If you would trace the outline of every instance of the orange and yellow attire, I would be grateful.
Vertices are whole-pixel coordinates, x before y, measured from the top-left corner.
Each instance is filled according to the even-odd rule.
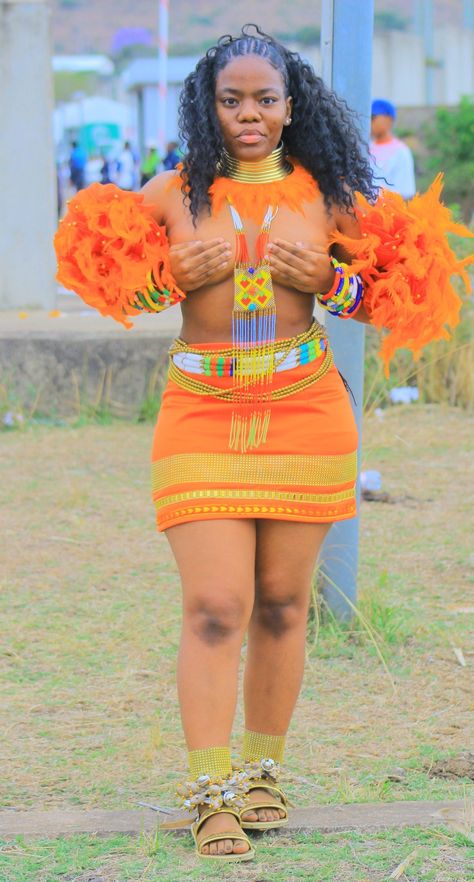
[[[259,354],[261,366],[272,365],[260,390],[245,381],[252,341],[239,350],[229,344],[187,344],[178,339],[171,347],[169,376],[154,434],[152,450],[152,489],[159,531],[187,521],[220,518],[268,518],[306,522],[332,522],[355,516],[357,430],[346,389],[336,368],[324,329],[315,322],[305,333],[291,339],[267,341]],[[334,239],[354,255],[352,267],[364,281],[364,305],[375,326],[387,329],[381,351],[387,366],[396,348],[404,345],[417,353],[428,341],[449,335],[445,325],[456,325],[461,302],[449,279],[456,272],[469,284],[464,267],[473,257],[458,261],[447,241],[446,231],[470,236],[468,229],[453,223],[449,212],[439,201],[441,185],[439,178],[425,195],[416,197],[407,204],[396,194],[383,193],[374,206],[360,198],[357,209],[362,237],[355,240],[335,232]],[[144,310],[159,312],[185,297],[170,273],[166,232],[155,223],[142,196],[95,184],[74,197],[56,237],[59,280],[102,313],[130,326],[129,317]],[[216,180],[210,192],[217,206],[229,194],[244,216],[282,198],[297,207],[310,195],[317,197],[317,186],[306,170],[297,166],[289,178],[277,182],[270,198],[267,184],[255,185],[253,197],[247,186],[239,206],[239,185],[223,177]],[[229,443],[229,428],[237,411],[249,430]],[[253,417],[244,416],[254,401]],[[236,374],[241,384],[236,397]]]

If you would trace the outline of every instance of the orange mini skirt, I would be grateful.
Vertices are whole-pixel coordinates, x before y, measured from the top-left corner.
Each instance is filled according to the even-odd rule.
[[[317,346],[310,350],[311,359],[300,340],[308,340],[308,332],[288,340],[277,340],[275,344],[298,356],[290,367],[274,373],[271,380],[270,421],[264,442],[243,452],[229,447],[229,429],[233,410],[232,396],[233,378],[229,373],[229,344],[195,344],[189,346],[179,339],[170,349],[170,371],[155,429],[152,448],[152,491],[159,531],[189,521],[230,518],[264,518],[305,522],[331,522],[351,518],[356,514],[355,487],[357,472],[358,433],[347,390],[336,368],[322,328],[314,323]],[[176,351],[188,353],[188,361],[177,358]]]

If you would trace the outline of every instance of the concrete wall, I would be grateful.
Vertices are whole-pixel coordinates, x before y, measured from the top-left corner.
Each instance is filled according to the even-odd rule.
[[[429,67],[426,63],[424,46],[421,37],[414,33],[398,31],[387,31],[373,34],[372,96],[387,98],[398,106],[415,107],[429,104],[427,84],[427,71],[432,70],[434,104],[456,105],[463,95],[474,96],[474,31],[452,26],[448,26],[434,31],[434,56]],[[301,54],[307,56],[317,72],[321,73],[321,58],[319,47],[308,50],[299,50]]]
[[[52,85],[49,26],[50,9],[46,0],[23,2],[16,0],[0,0],[0,308],[34,307],[53,308],[56,299],[55,262],[52,241],[56,226],[56,182],[52,128]]]

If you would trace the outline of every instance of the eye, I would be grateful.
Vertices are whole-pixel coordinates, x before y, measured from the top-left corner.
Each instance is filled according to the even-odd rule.
[[[228,98],[221,99],[224,106],[234,106],[238,103],[236,99],[232,97],[228,97]]]
[[[266,97],[262,98],[262,103],[269,105],[272,104],[277,103],[278,99],[274,97],[268,96],[264,96]]]

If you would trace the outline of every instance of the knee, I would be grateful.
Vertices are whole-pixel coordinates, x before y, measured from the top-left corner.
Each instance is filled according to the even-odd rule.
[[[222,599],[216,589],[216,596],[198,596],[185,609],[184,615],[194,635],[204,643],[210,646],[214,646],[242,636],[248,623],[249,614],[243,601],[239,597]]]
[[[308,609],[309,591],[305,590],[299,590],[294,586],[290,587],[286,584],[279,581],[266,579],[258,581],[257,586],[254,615],[259,625],[271,634],[274,638],[278,639],[293,629],[304,626],[306,622]]]

